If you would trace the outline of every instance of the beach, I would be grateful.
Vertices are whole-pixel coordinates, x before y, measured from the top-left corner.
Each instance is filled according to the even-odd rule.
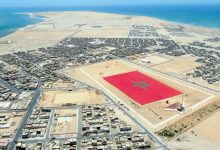
[[[134,24],[142,24],[153,26],[157,31],[161,37],[166,37],[174,40],[177,42],[186,43],[192,41],[200,41],[206,39],[215,37],[219,37],[220,33],[219,29],[208,28],[182,24],[171,22],[150,17],[140,16],[131,16],[115,14],[108,13],[104,13],[81,11],[71,11],[69,12],[45,12],[27,13],[30,15],[35,16],[40,16],[45,17],[43,21],[37,24],[28,26],[24,28],[18,30],[6,36],[0,38],[0,54],[9,53],[17,51],[21,51],[37,49],[42,47],[46,47],[51,46],[63,39],[70,36],[75,37],[85,37],[108,38],[127,38],[129,35],[129,31],[130,27]],[[184,32],[187,36],[179,37],[173,36],[169,34],[165,28],[168,27],[179,27],[183,28]]]
[[[34,85],[38,88],[36,83],[44,84],[45,92],[39,104],[43,107],[68,107],[70,104],[75,106],[80,105],[84,105],[107,104],[107,98],[118,107],[116,112],[122,110],[133,117],[139,123],[149,130],[157,134],[166,127],[170,129],[175,126],[177,134],[168,140],[165,138],[164,140],[175,149],[195,149],[195,144],[197,149],[219,149],[219,129],[218,129],[220,113],[216,111],[220,108],[219,96],[220,78],[216,79],[217,73],[220,69],[219,61],[216,60],[220,58],[220,29],[211,28],[178,23],[145,16],[138,16],[107,13],[103,13],[88,11],[65,11],[61,12],[44,12],[26,13],[32,17],[40,16],[44,18],[40,23],[29,25],[3,37],[0,37],[0,69],[3,68],[1,77],[6,83],[9,77],[14,80],[15,85],[23,78],[21,86],[23,86],[23,81],[29,86]],[[157,102],[140,105],[134,101],[132,97],[108,83],[103,79],[119,74],[124,74],[133,71],[137,71],[145,77],[158,79],[157,83],[161,86],[170,85],[169,89],[174,88],[180,93],[168,98],[158,98]],[[65,132],[61,132],[61,127],[51,123],[52,128],[54,126],[56,130],[51,130],[54,135],[60,133],[68,134],[67,129]],[[68,127],[76,123],[76,110],[74,110]],[[98,90],[76,90],[75,88],[82,88],[92,84],[92,87]],[[63,78],[74,80],[74,84],[67,82],[62,82]],[[181,107],[175,108],[168,110],[174,104],[181,104]],[[206,107],[209,103],[217,101],[214,107]],[[55,89],[45,89],[47,84]],[[107,94],[101,96],[98,89]],[[26,53],[14,53],[20,51],[29,51]],[[209,114],[205,113],[215,109],[217,110]],[[57,79],[57,87],[52,83]],[[60,85],[71,85],[64,88]],[[62,115],[65,111],[57,111]],[[156,92],[161,90],[161,88],[156,88]],[[181,132],[185,122],[184,132]],[[211,73],[207,78],[207,71]],[[146,84],[146,88],[152,84]],[[73,128],[75,134],[77,129]],[[20,73],[15,71],[20,69]],[[202,115],[204,120],[200,120]],[[7,63],[7,67],[3,66]],[[133,80],[131,84],[133,87]],[[180,108],[184,110],[178,110]]]

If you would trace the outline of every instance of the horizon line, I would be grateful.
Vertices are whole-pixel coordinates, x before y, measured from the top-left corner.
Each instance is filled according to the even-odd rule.
[[[211,6],[220,6],[220,3],[214,3],[216,4],[210,3],[199,3],[201,4],[193,3],[188,3],[180,4],[174,3],[171,3],[167,4],[116,4],[106,5],[102,4],[98,5],[75,5],[69,6],[65,5],[61,6],[56,5],[40,6],[0,6],[0,8],[49,8],[47,7],[53,8],[70,7],[68,8],[75,7],[101,7],[118,6],[144,6],[142,7],[147,6],[208,6],[206,5]]]

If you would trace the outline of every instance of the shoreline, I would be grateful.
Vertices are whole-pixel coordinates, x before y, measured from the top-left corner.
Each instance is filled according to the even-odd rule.
[[[220,129],[216,128],[220,123],[218,110],[220,110],[220,92],[215,89],[220,89],[220,74],[218,66],[220,59],[220,30],[182,24],[148,16],[137,16],[109,13],[102,13],[94,11],[65,11],[61,12],[27,12],[31,19],[39,16],[43,18],[37,23],[28,25],[0,38],[0,65],[2,84],[3,101],[12,101],[7,107],[1,107],[12,111],[18,109],[27,110],[25,114],[18,119],[18,126],[10,130],[14,138],[8,142],[9,148],[19,147],[18,143],[25,147],[39,146],[45,148],[55,148],[50,137],[62,137],[71,142],[78,138],[82,139],[75,144],[67,143],[60,138],[55,146],[62,148],[72,148],[83,149],[106,145],[95,139],[98,145],[91,144],[91,140],[83,143],[84,138],[93,138],[94,134],[77,128],[71,129],[71,133],[62,131],[70,126],[79,125],[91,122],[82,122],[87,118],[91,121],[91,115],[82,120],[82,116],[89,111],[93,116],[101,112],[107,121],[103,120],[98,126],[106,126],[109,133],[98,132],[96,137],[102,136],[110,148],[123,147],[122,143],[116,143],[121,136],[121,125],[130,127],[128,132],[134,133],[122,139],[131,149],[138,148],[139,143],[144,148],[148,147],[153,148],[184,149],[220,149]],[[142,78],[133,78],[130,86],[141,89],[143,93],[147,86],[153,84],[152,97],[157,99],[143,103],[134,97],[104,79],[112,76],[134,72],[142,73],[145,85],[134,85]],[[42,122],[40,117],[34,117],[36,113],[40,116],[47,115],[47,124],[39,129],[24,131],[26,127],[31,128],[35,126],[28,126],[35,118]],[[177,91],[177,95],[171,91],[169,96],[161,97],[165,93],[156,93],[163,90],[164,86]],[[62,121],[58,127],[56,120],[65,115],[72,118],[63,119],[69,122],[64,128]],[[109,121],[112,117],[117,119],[124,114],[123,120]],[[35,21],[28,21],[29,17],[25,16],[23,25]],[[86,93],[75,91],[86,87]],[[11,20],[18,23],[24,18]],[[44,107],[50,111],[40,113]],[[152,78],[152,83],[148,84],[148,77]],[[99,105],[97,113],[94,107],[88,107]],[[36,130],[43,131],[32,136]],[[17,103],[23,96],[24,102]],[[27,138],[18,135],[25,133]],[[145,139],[138,142],[132,139]],[[29,105],[25,105],[25,101],[29,101]],[[111,138],[111,134],[119,135]],[[62,109],[59,116],[55,115]],[[15,98],[6,96],[12,94]],[[74,113],[68,112],[74,108]],[[35,142],[36,137],[41,140]],[[83,98],[75,101],[78,97]],[[84,109],[83,105],[89,106]],[[88,93],[91,89],[93,93]],[[27,93],[29,95],[21,95]]]
[[[13,31],[11,31],[2,36],[0,36],[0,39],[16,32],[16,31],[23,30],[30,27],[37,25],[43,22],[45,18],[44,16],[36,15],[35,14],[30,12],[31,13],[27,12],[29,13],[12,13],[15,14],[26,15],[30,17],[31,20],[38,19],[43,19],[37,23],[27,25],[23,27],[19,27],[13,28]]]
[[[39,15],[34,14],[34,13],[29,12],[27,13],[18,13],[21,14],[25,14],[30,16],[30,18],[35,19],[33,18],[38,18],[43,19],[41,21],[35,24],[28,25],[24,27],[17,29],[19,30],[23,30],[33,27],[37,25],[39,25],[44,22],[47,18],[47,17]]]
[[[207,29],[216,30],[220,31],[220,26],[219,28],[217,27],[211,27],[199,25],[192,24],[188,23],[178,22],[173,21],[164,19],[162,18],[150,16],[138,15],[132,15],[120,13],[103,12],[99,11],[52,11],[50,12],[36,12],[39,13],[58,13],[73,12],[85,12],[92,13],[90,12],[95,13],[107,14],[116,15],[122,15],[130,17],[145,17],[149,18],[154,19],[165,22],[179,25],[192,27],[197,28],[203,28]]]
[[[7,52],[12,50],[16,51],[41,48],[42,47],[51,46],[55,44],[66,37],[70,36],[77,37],[100,38],[127,38],[129,35],[131,25],[146,25],[154,27],[158,32],[161,37],[167,37],[168,39],[172,39],[177,40],[177,42],[187,41],[185,40],[192,41],[199,40],[205,36],[210,38],[211,37],[220,37],[220,29],[216,29],[205,27],[196,26],[174,22],[169,21],[151,17],[149,16],[140,16],[120,14],[110,13],[103,13],[95,11],[54,11],[52,12],[33,12],[19,13],[21,14],[25,14],[31,17],[40,17],[43,19],[41,21],[35,24],[28,25],[24,27],[20,28],[13,32],[5,36],[0,37],[0,42],[9,41],[13,41],[13,43],[11,44],[0,45],[0,53]],[[190,35],[193,34],[192,38],[184,38],[184,39],[170,35],[170,34],[166,27],[172,28],[177,30],[180,34],[185,33]],[[179,28],[184,31],[182,33],[178,31],[178,27]]]
[[[170,21],[172,20],[167,20],[162,18],[150,16],[138,15],[131,15],[120,13],[103,12],[99,11],[47,11],[44,11],[40,12],[22,12],[16,13],[16,12],[13,14],[24,14],[30,16],[31,20],[32,19],[39,17],[43,20],[38,23],[34,24],[31,24],[24,27],[18,28],[16,30],[9,33],[3,36],[0,36],[0,39],[4,37],[14,33],[15,32],[19,30],[23,30],[31,27],[34,26],[38,25],[42,23],[49,18],[43,14],[48,14],[65,13],[71,13],[76,12],[91,13],[104,14],[117,15],[121,15],[129,17],[141,17],[153,19],[164,22],[176,25],[178,25],[191,28],[197,28],[211,30],[216,31],[220,31],[220,27],[211,27],[199,25],[192,24],[180,22]]]
[[[53,11],[45,12],[47,11],[43,11],[41,12],[32,12],[22,13],[25,14],[31,14],[35,16],[38,16],[37,14],[43,14],[60,13],[68,13],[77,12],[81,12],[86,13],[84,12],[91,13],[105,14],[116,15],[122,15],[126,17],[126,16],[129,17],[144,17],[158,20],[164,22],[180,25],[185,26],[197,28],[202,28],[207,29],[220,31],[220,26],[219,28],[217,27],[211,27],[199,25],[185,23],[181,22],[177,22],[169,20],[168,20],[161,18],[151,16],[137,15],[131,15],[120,13],[103,12],[99,11]],[[47,18],[47,17],[43,15],[39,15],[39,16],[43,17]]]
[[[13,12],[19,12],[23,13],[32,12],[36,13],[41,12],[58,12],[60,13],[68,11],[86,11],[90,12],[93,11],[103,13],[107,13],[120,14],[136,16],[148,16],[153,18],[157,18],[162,20],[166,20],[172,22],[197,26],[203,27],[214,28],[212,29],[220,28],[220,24],[218,15],[216,15],[220,13],[220,5],[204,5],[200,4],[194,5],[179,5],[173,4],[175,5],[119,5],[111,6],[107,5],[97,6],[72,6],[58,7],[60,6],[54,7],[45,7],[41,8],[37,7],[32,8],[18,8],[13,10]],[[9,7],[7,11],[10,11]]]

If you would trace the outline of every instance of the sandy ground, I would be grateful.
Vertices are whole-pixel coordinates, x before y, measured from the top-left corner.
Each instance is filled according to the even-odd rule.
[[[52,88],[72,88],[76,86],[75,83],[76,82],[65,82],[61,81],[63,82],[56,81],[58,82],[54,82],[52,85]]]
[[[67,12],[55,13],[52,12],[48,13],[36,13],[36,15],[40,15],[46,17],[44,21],[38,24],[26,27],[4,37],[0,38],[0,42],[10,41],[10,44],[0,44],[0,53],[8,53],[16,51],[23,50],[37,49],[37,48],[50,46],[55,44],[59,41],[69,36],[80,37],[127,37],[131,18],[127,16],[123,15],[119,15],[107,14],[91,12]]]
[[[64,134],[66,138],[67,134],[71,136],[71,134],[75,134],[77,131],[77,110],[69,109],[63,109],[61,110],[55,110],[54,115],[55,121],[54,119],[53,124],[51,129],[51,133],[50,133],[52,136],[57,135],[62,135],[63,137],[63,133]]]
[[[131,125],[133,132],[143,132],[143,130],[135,123],[126,115],[120,110],[116,108],[117,109],[114,109],[115,112],[114,116],[115,116],[126,122],[127,124]]]
[[[18,126],[20,121],[21,121],[23,114],[22,112],[21,116],[15,116],[11,113],[0,113],[0,116],[8,116],[10,117],[8,121],[7,119],[7,123],[11,125],[10,126],[9,128],[0,129],[0,134],[8,134],[8,133],[12,135],[13,136],[15,131]]]
[[[186,55],[179,57],[174,57],[170,56],[168,57],[172,60],[170,61],[159,65],[153,66],[154,69],[162,71],[162,72],[171,74],[175,75],[179,75],[184,74],[191,71],[197,67],[198,66],[200,66],[200,63],[195,62],[195,59],[197,58],[194,58],[188,55]]]
[[[213,115],[199,124],[183,134],[178,137],[181,141],[178,141],[176,140],[177,138],[171,141],[170,143],[174,148],[179,149],[177,148],[184,150],[192,150],[196,149],[205,150],[209,150],[220,149],[220,130],[219,126],[220,122],[219,118],[220,116],[220,111],[219,111]]]
[[[0,38],[0,53],[8,53],[16,51],[37,49],[37,48],[50,46],[55,44],[59,41],[69,36],[78,37],[97,37],[107,38],[114,37],[118,38],[122,37],[124,38],[128,37],[130,26],[134,24],[140,24],[149,25],[155,27],[160,35],[165,37],[169,37],[174,40],[178,42],[184,43],[191,42],[196,40],[199,41],[209,37],[220,36],[220,30],[211,29],[186,25],[181,25],[185,27],[185,32],[191,36],[189,37],[175,37],[171,36],[169,32],[163,28],[169,26],[179,26],[179,24],[149,17],[137,16],[131,16],[115,14],[105,13],[90,12],[80,11],[74,11],[72,12],[51,12],[33,13],[33,15],[40,15],[45,17],[44,21],[38,24],[29,26],[19,30],[4,37]],[[7,44],[2,44],[1,42],[7,43],[8,40],[10,42]]]
[[[12,102],[8,102],[7,101],[3,102],[0,102],[0,109],[3,109],[8,108],[11,103]]]
[[[137,70],[159,80],[159,81],[168,85],[184,93],[183,99],[184,98],[185,107],[190,107],[210,97],[209,93],[203,93],[205,92],[190,87],[186,85],[177,83],[173,80],[166,79],[158,75],[153,74],[149,71],[145,72],[131,65],[121,62],[123,61],[115,60],[114,61],[110,61],[82,67],[83,68],[69,69],[66,70],[66,74],[71,77],[76,78],[91,85],[95,86],[100,89],[103,89],[103,86],[112,92],[117,96],[121,98],[127,105],[140,114],[150,122],[154,125],[160,124],[173,116],[177,115],[176,112],[166,111],[163,109],[167,106],[166,101],[167,99],[170,104],[177,102],[182,102],[182,95],[174,97],[142,106],[136,105],[132,102],[134,101],[116,88],[111,85],[104,80],[103,77],[116,74],[132,71]]]
[[[195,78],[187,76],[186,73],[188,73],[194,70],[197,67],[202,65],[194,60],[198,59],[189,55],[183,55],[185,56],[177,57],[169,56],[165,56],[168,59],[170,59],[170,61],[159,63],[160,61],[158,61],[158,64],[153,63],[147,65],[152,67],[152,68],[174,76],[193,82],[197,83],[200,85],[204,85],[212,89],[220,89],[220,82],[216,82],[212,84],[209,84],[201,78]],[[161,62],[162,61],[164,56],[162,54]],[[153,58],[149,57],[149,61],[150,60]],[[151,61],[154,62],[154,61],[155,60]]]
[[[105,102],[103,95],[100,94],[95,91],[84,89],[79,89],[81,90],[67,91],[59,91],[61,90],[48,91],[44,93],[42,98],[40,102],[40,106],[47,107],[51,107],[58,106],[69,103],[72,104],[84,105],[97,104],[101,104]]]
[[[216,82],[212,84],[208,84],[207,81],[206,81],[201,78],[196,78],[190,77],[192,78],[188,78],[189,81],[197,83],[201,85],[206,85],[204,86],[208,87],[212,89],[215,89],[219,91],[220,87],[220,81]]]
[[[21,29],[0,39],[0,54],[13,52],[23,50],[29,50],[54,45],[59,41],[69,36],[76,37],[96,37],[109,38],[113,37],[120,38],[124,38],[128,37],[130,26],[136,24],[150,25],[155,27],[160,36],[169,38],[174,40],[178,43],[187,43],[195,41],[201,41],[208,38],[216,37],[220,37],[220,30],[184,25],[184,32],[189,36],[181,37],[177,37],[172,35],[164,28],[168,26],[179,26],[179,24],[149,17],[137,16],[130,16],[104,13],[88,12],[51,12],[47,13],[36,13],[36,15],[40,15],[46,17],[44,21],[38,24]],[[136,68],[126,65],[118,63],[117,62],[113,65],[107,62],[108,63],[99,64],[71,70],[68,74],[72,77],[76,78],[94,86],[100,88],[93,80],[89,79],[81,69],[90,75],[92,75],[96,81],[100,82],[105,87],[106,87],[118,96],[124,100],[124,102],[136,111],[141,114],[154,124],[160,123],[172,116],[177,114],[174,112],[163,111],[163,109],[166,105],[163,101],[147,105],[142,108],[138,108],[132,104],[127,96],[105,82],[101,77],[118,73],[136,70]],[[198,136],[190,135],[192,133],[185,133],[190,142],[180,143],[174,143],[179,149],[178,145],[187,149],[219,149],[219,130],[215,128],[219,126],[219,112],[194,128]],[[184,57],[167,61],[156,56],[152,56],[143,60],[147,61],[151,60],[155,69],[162,70],[165,72],[179,75],[188,71],[197,66],[198,64],[194,62],[194,58]],[[46,101],[41,100],[40,105],[47,106],[54,106],[54,103],[61,104],[68,102],[80,104],[85,104],[104,103],[96,98],[88,101],[88,97],[82,99],[79,93],[75,94],[71,92],[64,93],[55,91],[47,94]],[[158,77],[157,79],[176,88],[186,93],[185,102],[186,106],[191,106],[199,102],[203,99],[207,98],[207,94],[202,93],[183,85],[178,85],[171,81]],[[168,100],[172,103],[180,101],[181,97],[176,97]],[[209,86],[219,89],[220,83],[217,83]],[[197,79],[190,79],[192,80],[207,85],[206,83]],[[209,43],[210,45],[219,46],[219,43]],[[71,97],[78,97],[78,101],[68,98]],[[58,94],[58,99],[54,101],[55,94]],[[160,60],[160,65],[158,65],[158,60]],[[8,41],[8,44],[2,44],[6,42]],[[62,87],[62,85],[57,85],[58,87]],[[97,71],[97,66],[100,67]],[[149,71],[147,75],[151,74]],[[179,64],[174,66],[175,63]]]
[[[66,90],[72,90],[76,88],[77,86],[77,82],[73,81],[74,82],[65,81],[67,82],[61,81],[56,81],[54,82],[50,82],[44,83],[44,89],[55,90],[63,90],[61,89]]]
[[[156,54],[146,54],[138,55],[138,54],[134,56],[129,56],[128,59],[133,62],[141,65],[146,67],[150,67],[155,66],[157,65],[166,63],[172,61],[172,58],[168,58],[167,56],[164,56],[160,54],[154,53]]]

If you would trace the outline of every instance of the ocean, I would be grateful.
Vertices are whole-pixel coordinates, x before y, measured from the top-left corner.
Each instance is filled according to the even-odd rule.
[[[0,12],[0,37],[7,35],[15,31],[20,28],[26,27],[26,26],[35,24],[40,22],[44,19],[41,17],[33,17],[29,15],[25,14],[21,14],[5,12],[3,13]]]
[[[8,34],[17,30],[17,29],[25,27],[25,26],[35,24],[41,22],[43,19],[40,17],[32,17],[28,15],[22,14],[17,13],[32,12],[39,12],[62,11],[92,11],[110,13],[122,14],[131,15],[148,16],[169,21],[193,25],[206,27],[213,28],[220,28],[220,5],[162,5],[161,6],[155,5],[141,6],[135,5],[129,6],[96,6],[84,7],[80,6],[74,7],[45,7],[37,8],[39,7],[29,8],[0,8],[0,36],[4,36]]]

